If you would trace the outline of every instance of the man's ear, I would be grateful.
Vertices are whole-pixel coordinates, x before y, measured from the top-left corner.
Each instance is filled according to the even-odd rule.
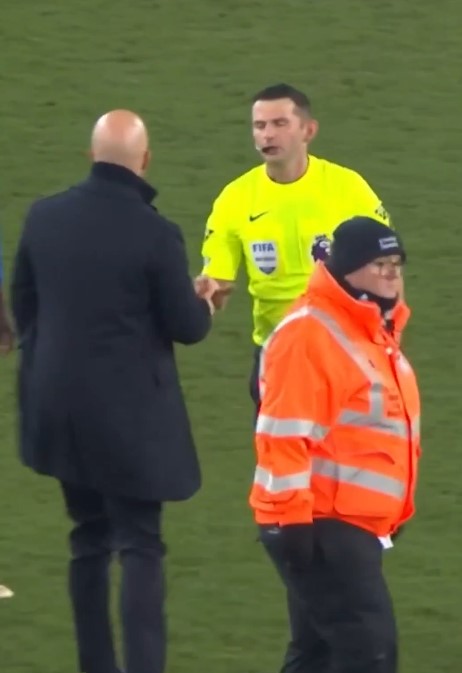
[[[306,121],[305,137],[305,141],[308,145],[314,140],[318,133],[319,129],[319,124],[317,120],[310,118]]]
[[[146,171],[151,161],[152,155],[150,150],[149,149],[144,153],[142,165],[142,169],[143,173]]]

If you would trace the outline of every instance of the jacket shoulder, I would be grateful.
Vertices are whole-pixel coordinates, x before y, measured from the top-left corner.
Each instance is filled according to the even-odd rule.
[[[307,302],[300,302],[294,305],[294,310],[287,314],[270,337],[267,343],[267,353],[271,356],[287,352],[293,356],[295,352],[315,362],[317,367],[324,369],[328,372],[332,372],[332,368],[336,366],[336,362],[343,359],[344,354],[331,332],[322,321],[316,318],[316,309]]]
[[[66,189],[52,194],[39,197],[33,201],[29,207],[29,213],[35,214],[40,213],[48,208],[51,208],[60,204],[68,198],[70,194],[72,188],[68,188]]]
[[[299,303],[294,305],[293,309],[284,317],[270,336],[267,343],[267,349],[274,349],[285,343],[289,345],[294,341],[310,350],[316,349],[323,335],[322,325],[313,316],[309,306],[305,303]]]
[[[171,237],[183,240],[183,233],[181,227],[176,223],[157,211],[153,206],[146,206],[148,210],[146,214],[147,219],[153,224],[154,224],[158,235],[162,237]]]
[[[34,200],[25,211],[23,228],[26,233],[32,225],[34,228],[36,221],[42,226],[45,221],[49,221],[53,216],[54,211],[65,205],[66,202],[69,196],[69,189],[68,189],[49,195],[42,196]]]

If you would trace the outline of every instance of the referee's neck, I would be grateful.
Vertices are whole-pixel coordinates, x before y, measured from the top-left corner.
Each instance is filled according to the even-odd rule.
[[[266,164],[266,171],[269,178],[274,182],[283,184],[295,182],[304,176],[308,169],[309,165],[309,158],[305,153],[304,155],[286,163],[276,164]]]

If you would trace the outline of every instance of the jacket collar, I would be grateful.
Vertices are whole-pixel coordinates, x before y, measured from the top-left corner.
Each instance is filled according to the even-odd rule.
[[[92,166],[90,175],[90,179],[102,180],[115,185],[120,185],[125,187],[140,195],[142,200],[149,204],[158,194],[157,190],[142,178],[138,176],[130,170],[119,165],[105,162],[95,162]]]
[[[308,285],[306,295],[310,303],[317,307],[343,314],[348,321],[353,322],[368,333],[374,341],[378,340],[382,341],[381,335],[384,329],[384,319],[378,306],[375,302],[355,299],[342,288],[333,277],[322,262],[318,262]],[[394,324],[394,332],[401,333],[406,325],[410,316],[410,308],[401,300],[391,311],[390,317]]]

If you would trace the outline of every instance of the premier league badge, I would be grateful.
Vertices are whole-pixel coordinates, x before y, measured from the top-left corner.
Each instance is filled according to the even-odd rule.
[[[321,261],[325,261],[330,253],[330,247],[331,243],[328,237],[324,234],[315,236],[315,237],[311,246],[310,253],[312,258],[314,262]]]

